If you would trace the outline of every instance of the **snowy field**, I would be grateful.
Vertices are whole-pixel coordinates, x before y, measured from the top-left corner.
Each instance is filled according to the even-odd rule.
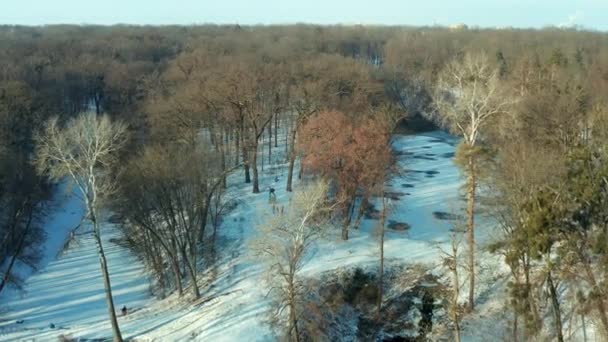
[[[117,310],[125,304],[132,312],[125,317],[118,317],[123,336],[138,341],[273,341],[272,333],[264,323],[268,305],[262,267],[248,252],[248,241],[256,234],[256,226],[262,222],[268,209],[268,187],[275,187],[278,202],[286,202],[290,196],[285,190],[286,164],[266,166],[260,179],[261,194],[252,194],[250,184],[242,184],[242,171],[230,176],[228,197],[239,200],[238,208],[226,216],[220,231],[220,257],[217,267],[201,275],[201,292],[204,300],[195,306],[172,295],[162,300],[151,297],[148,277],[142,263],[125,248],[116,243],[120,238],[120,230],[108,223],[102,229]],[[49,217],[48,232],[53,238],[49,244],[48,261],[28,279],[23,292],[9,291],[0,296],[0,341],[54,341],[62,334],[88,339],[103,339],[111,336],[97,254],[89,228],[85,224],[77,230],[76,238],[67,251],[55,257],[70,231],[79,224],[82,211],[76,199],[58,196],[56,214]],[[461,177],[453,161],[456,139],[442,132],[431,132],[412,136],[395,136],[393,146],[400,156],[399,163],[403,173],[390,181],[389,186],[395,199],[390,201],[390,212],[387,222],[406,223],[410,228],[404,231],[386,229],[385,254],[388,260],[406,263],[424,263],[435,269],[440,261],[439,246],[446,248],[452,227],[446,216],[457,215],[463,204],[460,198]],[[377,263],[378,243],[373,229],[377,221],[365,219],[359,229],[351,229],[349,241],[341,241],[338,227],[328,233],[318,245],[301,273],[309,278],[329,270],[357,265],[363,267]],[[479,283],[487,283],[477,290],[480,295],[478,314],[464,324],[464,341],[480,341],[499,337],[500,331],[491,318],[500,314],[500,301],[493,295],[504,287],[497,259],[480,251],[480,270]],[[480,217],[477,231],[480,244],[491,238],[489,221]],[[284,152],[284,147],[278,147],[275,152]]]
[[[49,261],[38,272],[31,275],[27,281],[23,293],[15,290],[5,292],[0,299],[2,306],[0,325],[0,340],[47,341],[56,341],[58,335],[72,333],[77,337],[82,333],[85,337],[98,338],[107,337],[109,329],[104,291],[96,246],[89,226],[80,222],[84,211],[81,207],[79,199],[75,196],[65,196],[63,191],[56,200],[56,215],[51,216],[46,229],[50,238],[46,245],[45,254]],[[112,242],[121,238],[120,231],[108,224],[104,228],[103,236],[112,280],[114,298],[117,306],[142,307],[149,298],[149,281],[140,262],[124,248]],[[70,231],[77,227],[66,251],[61,249],[69,239]],[[49,329],[52,323],[56,329]]]

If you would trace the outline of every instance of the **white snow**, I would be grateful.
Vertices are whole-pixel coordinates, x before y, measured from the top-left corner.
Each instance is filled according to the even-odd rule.
[[[24,294],[13,291],[4,295],[2,299],[4,311],[0,325],[0,341],[6,338],[22,340],[32,339],[41,340],[55,340],[58,335],[65,333],[88,338],[100,338],[110,336],[111,331],[109,323],[105,296],[96,246],[89,225],[85,224],[76,231],[75,240],[71,241],[69,250],[55,260],[51,261],[42,269],[27,280]],[[121,238],[120,232],[113,225],[105,225],[102,230],[105,251],[108,260],[114,300],[118,311],[124,304],[129,308],[141,308],[149,301],[149,281],[141,263],[126,249],[110,241]],[[124,335],[129,336],[130,330],[128,324],[124,324]],[[55,325],[55,329],[49,329],[51,323]],[[23,324],[16,324],[19,320],[23,320]],[[67,218],[64,224],[72,221]],[[69,219],[75,218],[70,214]]]
[[[69,232],[79,226],[84,213],[84,209],[80,203],[79,199],[70,192],[66,183],[61,183],[56,189],[54,198],[44,204],[45,210],[50,213],[45,219],[43,227],[46,238],[44,245],[41,251],[41,259],[37,266],[38,270],[44,268],[47,264],[55,259],[61,251],[66,243]],[[20,278],[26,279],[36,271],[29,266],[17,261],[13,270]],[[4,296],[15,296],[10,287],[0,293],[0,302]]]
[[[124,305],[139,310],[118,319],[123,336],[143,341],[175,341],[186,340],[209,341],[260,341],[275,340],[264,322],[269,303],[262,270],[255,258],[248,252],[248,241],[256,234],[256,226],[263,221],[262,212],[269,210],[267,188],[275,187],[278,203],[286,203],[290,194],[285,191],[286,163],[268,168],[267,144],[262,144],[266,170],[260,172],[260,194],[251,194],[251,184],[242,184],[243,176],[240,170],[231,176],[228,196],[240,200],[237,209],[226,216],[220,230],[220,259],[215,270],[210,270],[202,275],[201,292],[205,302],[195,306],[173,295],[161,301],[149,296],[149,282],[142,264],[126,249],[109,240],[121,238],[119,230],[111,224],[104,225],[103,233],[117,310]],[[70,334],[75,337],[99,338],[111,336],[97,254],[93,241],[86,225],[79,232],[78,243],[28,279],[23,296],[5,294],[0,300],[6,312],[0,313],[0,340],[52,340],[61,334]],[[434,212],[458,213],[461,208],[460,194],[461,178],[452,160],[456,139],[442,132],[432,132],[413,136],[395,136],[394,149],[406,153],[398,164],[409,172],[390,180],[390,191],[404,193],[398,201],[391,201],[389,220],[408,223],[411,228],[407,231],[386,231],[385,258],[406,263],[425,263],[435,268],[440,259],[437,243],[447,249],[451,226],[450,222],[435,218]],[[341,241],[338,227],[328,232],[302,270],[304,276],[313,276],[329,270],[356,265],[363,266],[377,263],[378,244],[374,231],[376,221],[365,219],[359,229],[351,229],[349,241]],[[77,210],[66,218],[60,216],[73,211],[64,206],[57,215],[49,217],[49,229],[53,228],[58,241],[66,237],[66,229],[76,226],[82,213]],[[500,273],[497,259],[480,252],[484,273],[490,283],[479,290],[490,298],[489,292],[501,291],[503,285],[490,281]],[[478,240],[483,243],[490,234],[490,221],[481,219],[478,224]],[[283,161],[284,145],[273,148],[274,160]],[[498,305],[489,301],[488,308],[480,307],[481,312],[490,311]],[[465,329],[465,336],[475,336],[474,329]],[[48,329],[50,322],[63,329]],[[299,181],[294,177],[296,192]],[[23,325],[14,323],[23,319]],[[280,135],[282,145],[285,137]]]

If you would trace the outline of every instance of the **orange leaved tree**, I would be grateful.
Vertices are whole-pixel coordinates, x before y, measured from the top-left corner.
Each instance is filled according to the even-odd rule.
[[[352,218],[358,196],[362,197],[365,203],[369,196],[385,181],[386,169],[390,163],[391,157],[387,127],[382,120],[374,120],[370,119],[356,120],[338,111],[324,111],[313,117],[300,129],[300,148],[304,155],[302,162],[305,168],[330,180],[335,190],[335,194],[342,204],[340,211],[342,218],[342,236],[343,240],[348,240],[348,231]]]

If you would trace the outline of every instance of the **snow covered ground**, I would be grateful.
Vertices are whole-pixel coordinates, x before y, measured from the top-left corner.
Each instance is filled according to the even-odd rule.
[[[149,293],[149,282],[143,266],[128,250],[113,242],[121,237],[119,230],[109,223],[103,229],[116,306],[125,306],[137,310],[118,320],[125,337],[141,341],[171,341],[186,340],[209,341],[265,341],[273,339],[271,332],[264,322],[268,306],[262,268],[248,250],[248,241],[256,234],[256,227],[263,219],[262,212],[269,210],[267,187],[275,187],[278,203],[287,201],[290,195],[285,190],[286,164],[269,166],[265,149],[266,169],[261,171],[260,194],[252,194],[250,184],[242,184],[243,175],[240,171],[231,176],[228,197],[238,198],[239,206],[225,218],[220,231],[220,257],[217,268],[202,275],[203,279],[214,279],[202,282],[201,292],[205,300],[196,306],[177,299],[175,295],[162,300],[152,298]],[[109,338],[111,334],[104,300],[103,287],[94,243],[86,225],[78,231],[77,243],[28,279],[24,294],[6,293],[1,297],[0,340],[55,340],[58,335],[63,334],[86,338]],[[411,227],[405,231],[386,230],[385,258],[406,263],[424,263],[436,268],[440,258],[438,246],[447,246],[452,225],[445,217],[456,214],[462,205],[460,198],[461,177],[452,159],[456,140],[442,131],[411,136],[395,136],[394,147],[400,154],[399,166],[406,172],[390,181],[390,189],[399,200],[392,200],[388,221],[407,223]],[[356,265],[363,266],[376,264],[378,245],[374,232],[376,221],[365,219],[360,228],[351,230],[349,241],[342,241],[337,227],[321,241],[303,269],[304,276],[313,276],[329,270]],[[501,271],[496,258],[480,252],[481,268],[480,282],[488,282],[480,288],[480,312],[464,330],[465,340],[485,340],[477,332],[477,327],[485,326],[491,331],[490,317],[497,315],[500,302],[491,295],[505,286],[499,278]],[[66,204],[58,213],[75,212],[71,220],[51,217],[49,222],[65,222],[54,226],[65,237],[64,229],[71,228],[78,224],[80,211],[72,209],[78,206]],[[491,221],[480,218],[478,225],[478,238],[481,243],[491,237]],[[273,153],[284,153],[284,147],[278,147]],[[49,329],[50,322],[56,325],[55,329]],[[272,159],[284,160],[278,155]]]
[[[89,225],[83,223],[75,232],[74,239],[69,242],[69,248],[64,252],[60,251],[70,235],[69,231],[78,226],[81,220],[83,211],[76,196],[63,197],[65,193],[59,192],[57,214],[51,216],[46,229],[50,238],[47,243],[46,253],[50,258],[40,271],[30,276],[22,293],[14,290],[5,292],[0,299],[3,311],[0,315],[0,340],[17,340],[56,341],[59,334],[71,334],[88,338],[97,338],[108,337],[110,330],[103,286],[96,246]],[[117,307],[140,308],[149,300],[149,281],[141,263],[126,249],[113,242],[121,238],[120,232],[112,225],[106,224],[103,228],[103,238],[109,264],[115,302]],[[125,332],[127,337],[129,330],[127,326]],[[56,328],[50,329],[52,323]]]
[[[66,184],[60,184],[57,188],[53,199],[47,203],[45,210],[51,213],[45,219],[45,223],[43,226],[46,239],[43,247],[41,251],[41,259],[37,266],[40,270],[55,259],[66,243],[70,231],[79,226],[85,209],[81,206],[78,198],[68,191]],[[36,271],[29,266],[17,261],[13,270],[20,278],[26,279]],[[0,302],[4,296],[12,296],[15,294],[9,288],[0,295]]]

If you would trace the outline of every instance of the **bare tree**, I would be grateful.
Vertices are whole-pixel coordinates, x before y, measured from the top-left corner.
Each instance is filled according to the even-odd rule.
[[[293,173],[295,162],[297,155],[296,141],[298,132],[301,126],[305,123],[308,118],[319,110],[324,89],[323,79],[323,75],[318,64],[310,61],[300,61],[297,63],[293,63],[291,72],[292,76],[292,81],[290,85],[290,106],[292,110],[288,112],[291,123],[289,130],[286,126],[289,135],[288,144],[288,156],[289,164],[288,168],[286,190],[292,192]]]
[[[454,325],[454,341],[459,342],[461,341],[461,326],[460,328],[461,317],[459,303],[460,290],[462,286],[460,272],[459,274],[460,260],[460,247],[462,235],[457,229],[450,237],[450,250],[446,251],[441,248],[443,267],[451,273],[451,278],[452,295],[448,302],[448,316]]]
[[[319,181],[294,194],[287,210],[271,217],[268,222],[261,226],[259,237],[253,241],[253,248],[257,256],[262,257],[267,266],[269,285],[273,292],[278,303],[272,317],[281,321],[283,310],[287,309],[287,336],[289,340],[300,341],[300,333],[298,323],[298,312],[301,311],[302,297],[305,292],[297,274],[303,265],[309,249],[321,232],[327,220],[330,208],[326,205],[327,182]]]
[[[448,64],[439,75],[434,95],[434,99],[437,111],[433,113],[438,122],[455,134],[463,138],[459,151],[460,156],[467,177],[466,184],[468,201],[467,206],[467,230],[469,250],[468,260],[470,273],[470,280],[468,308],[471,312],[474,308],[475,270],[475,255],[474,218],[478,180],[478,168],[479,144],[484,127],[492,117],[506,113],[514,102],[500,87],[499,72],[497,68],[491,67],[485,54],[467,54],[461,59],[457,59]]]
[[[270,66],[258,63],[250,56],[244,56],[240,58],[224,58],[219,66],[221,73],[214,85],[222,93],[219,97],[224,99],[223,102],[227,109],[225,114],[229,117],[229,121],[237,128],[237,145],[240,141],[246,183],[252,182],[253,193],[260,193],[257,160],[259,143],[266,128],[273,119],[277,104],[277,83],[273,83],[270,75]],[[250,176],[250,168],[252,172]]]
[[[214,239],[221,215],[221,208],[215,208],[216,212],[212,212],[215,206],[221,206],[222,182],[226,174],[236,169],[240,164],[223,172],[218,151],[211,151],[204,145],[194,148],[188,145],[166,146],[157,145],[144,150],[141,156],[132,160],[128,165],[121,177],[122,202],[117,210],[130,221],[133,229],[141,234],[150,234],[154,245],[165,252],[166,264],[171,266],[173,272],[178,293],[182,294],[181,275],[179,265],[180,261],[191,279],[194,299],[200,299],[200,292],[197,280],[197,265],[204,250],[213,250],[214,246],[207,246],[206,231],[210,214],[214,227]],[[213,244],[213,238],[209,242]]]
[[[106,295],[106,299],[113,333],[113,340],[117,342],[122,340],[115,312],[107,263],[102,243],[99,218],[99,213],[102,206],[102,201],[115,191],[115,184],[110,169],[116,160],[117,154],[127,141],[127,129],[125,125],[119,122],[112,122],[106,115],[99,117],[90,113],[85,113],[67,122],[65,126],[61,127],[57,117],[50,119],[42,131],[35,136],[36,146],[36,156],[35,163],[39,172],[48,174],[52,180],[61,180],[67,177],[72,181],[79,191],[86,207],[87,217],[91,222],[93,227],[93,233],[97,246]]]

